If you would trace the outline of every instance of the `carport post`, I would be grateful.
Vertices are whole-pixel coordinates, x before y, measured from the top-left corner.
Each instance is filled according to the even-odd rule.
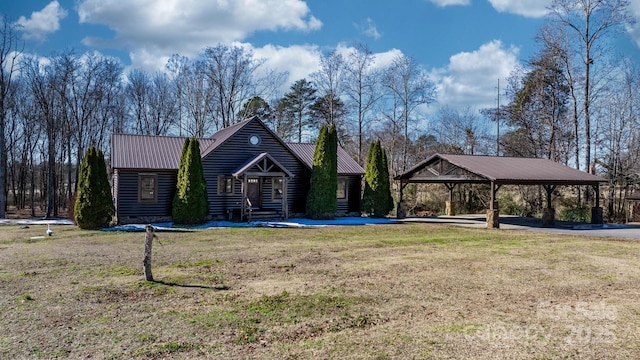
[[[495,229],[499,228],[499,210],[497,206],[496,197],[496,193],[498,189],[494,181],[491,181],[490,186],[490,207],[487,211],[487,228],[495,228]]]
[[[543,185],[543,187],[546,191],[547,207],[543,211],[543,217],[542,222],[543,220],[542,227],[553,227],[555,224],[555,210],[552,206],[552,192],[556,190],[556,185]]]
[[[399,190],[399,194],[398,201],[396,209],[396,218],[400,219],[405,217],[405,216],[402,205],[403,205],[403,193],[404,189],[408,183],[401,181],[400,183]]]
[[[593,188],[595,193],[595,205],[592,209],[591,214],[591,223],[594,224],[602,224],[604,223],[603,216],[603,210],[600,206],[600,200],[599,183],[597,183],[592,185]]]
[[[447,216],[452,216],[456,215],[456,208],[454,202],[454,193],[453,191],[456,185],[455,183],[445,183],[444,185],[446,186],[449,191],[449,198],[447,202],[446,203],[446,207],[445,212]]]

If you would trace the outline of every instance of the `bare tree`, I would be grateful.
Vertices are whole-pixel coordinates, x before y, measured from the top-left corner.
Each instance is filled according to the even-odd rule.
[[[467,154],[486,153],[488,150],[488,131],[485,123],[480,121],[475,112],[471,108],[467,108],[461,111],[447,107],[443,107],[438,112],[435,120],[436,122],[434,132],[437,136],[437,145],[446,148],[450,151],[460,152]]]
[[[19,43],[16,25],[12,24],[6,16],[1,16],[0,19],[0,218],[6,218],[6,192],[7,164],[5,130],[5,125],[7,113],[7,108],[14,95],[15,86],[13,84],[15,76],[18,71],[18,57],[23,53]]]
[[[584,66],[583,107],[585,146],[585,164],[587,171],[592,172],[591,163],[592,147],[591,126],[592,80],[591,68],[594,63],[594,52],[602,40],[612,31],[622,29],[626,24],[631,24],[633,20],[627,11],[629,4],[629,0],[553,0],[550,8],[552,19],[562,27],[570,28],[574,35],[579,39],[580,49]]]
[[[35,111],[37,111],[37,117],[40,121],[46,137],[46,147],[42,148],[43,158],[47,159],[46,174],[41,178],[46,179],[46,217],[49,218],[56,215],[58,210],[57,205],[56,190],[57,178],[56,167],[57,155],[59,154],[58,147],[62,128],[63,110],[63,102],[56,87],[61,86],[54,65],[49,62],[42,62],[38,59],[32,58],[26,61],[23,71],[35,104]]]
[[[183,101],[187,117],[184,127],[185,134],[189,136],[202,137],[210,133],[215,126],[214,105],[214,95],[212,86],[209,82],[204,61],[199,60],[189,64],[184,73],[183,96]]]
[[[238,46],[231,47],[220,44],[214,47],[206,48],[202,57],[205,73],[212,89],[213,97],[213,109],[217,120],[216,125],[217,129],[227,127],[239,121],[236,116],[244,103],[250,98],[257,95],[254,86],[254,76],[257,70],[263,62],[254,60],[252,53]]]
[[[318,92],[319,99],[325,103],[321,106],[324,110],[324,122],[330,125],[336,124],[340,114],[337,112],[342,110],[335,107],[337,104],[336,99],[339,99],[342,94],[344,80],[345,64],[343,57],[335,49],[329,53],[321,56],[320,63],[320,70],[314,72],[311,76]],[[318,130],[322,124],[316,124]]]
[[[133,116],[133,128],[135,133],[149,135],[167,135],[175,124],[177,116],[177,100],[174,94],[168,77],[165,73],[157,72],[153,77],[141,70],[133,70],[129,75],[129,83],[126,90],[129,106],[130,116]]]
[[[37,158],[37,153],[36,149],[41,140],[41,125],[39,121],[39,108],[29,87],[27,76],[22,76],[18,86],[22,87],[18,93],[17,103],[22,104],[17,109],[20,123],[16,127],[20,132],[14,144],[16,149],[20,153],[14,161],[14,166],[18,166],[18,179],[14,180],[17,184],[17,190],[14,199],[18,208],[24,208],[28,201],[32,217],[36,216],[35,210],[36,178],[37,172],[35,167]]]
[[[346,64],[346,74],[345,89],[346,93],[357,109],[357,134],[358,138],[357,145],[358,150],[357,157],[357,161],[362,165],[364,162],[363,136],[369,122],[368,113],[383,95],[379,85],[380,74],[372,69],[375,59],[373,54],[366,45],[359,44],[352,50],[347,59]]]
[[[627,59],[623,59],[615,69],[611,69],[609,84],[611,88],[603,106],[599,107],[600,111],[596,115],[604,121],[597,122],[599,128],[596,134],[595,142],[599,156],[594,157],[594,162],[599,165],[609,181],[608,195],[606,199],[608,216],[611,221],[624,221],[624,198],[632,189],[632,185],[638,182],[639,177],[637,164],[640,158],[635,142],[638,138],[638,118],[640,114],[640,71]]]
[[[187,57],[181,56],[178,54],[174,54],[168,61],[164,68],[169,72],[174,89],[174,93],[177,98],[177,109],[178,135],[183,136],[183,109],[185,108],[184,99],[186,81],[189,70],[189,61]]]
[[[400,119],[403,132],[403,143],[401,161],[399,169],[402,172],[406,170],[408,163],[409,133],[409,125],[417,121],[416,115],[419,107],[430,103],[435,100],[435,86],[428,78],[426,74],[412,57],[403,54],[397,56],[387,70],[384,76],[384,83],[390,92],[393,99],[393,119]]]

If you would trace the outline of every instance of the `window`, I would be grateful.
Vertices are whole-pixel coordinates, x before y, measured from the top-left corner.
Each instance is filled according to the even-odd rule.
[[[249,141],[250,145],[255,146],[259,145],[260,143],[260,137],[256,135],[252,135],[249,137]]]
[[[347,180],[345,179],[338,179],[338,184],[336,194],[337,199],[346,199],[347,195]]]
[[[218,194],[233,194],[234,192],[234,181],[233,177],[229,176],[220,176],[218,179]]]
[[[272,199],[275,200],[282,199],[283,195],[283,178],[273,178],[272,180],[273,184],[272,191]]]
[[[138,202],[157,202],[157,174],[139,174],[138,179],[139,186],[138,189]]]

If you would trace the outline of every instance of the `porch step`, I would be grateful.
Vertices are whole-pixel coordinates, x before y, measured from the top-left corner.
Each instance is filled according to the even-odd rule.
[[[283,217],[280,211],[268,210],[256,210],[251,212],[251,220],[254,221],[281,219],[283,218]]]

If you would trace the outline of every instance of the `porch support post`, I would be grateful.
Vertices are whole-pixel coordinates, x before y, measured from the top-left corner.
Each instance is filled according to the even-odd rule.
[[[600,206],[600,198],[599,183],[597,183],[592,185],[595,195],[595,205],[592,209],[591,214],[591,224],[602,224],[604,223],[603,216],[603,210]]]
[[[241,202],[241,208],[240,221],[243,221],[245,216],[246,197],[247,185],[247,177],[243,175],[242,179],[241,188],[241,193],[242,197]]]
[[[454,189],[456,185],[455,183],[445,183],[444,185],[446,186],[449,191],[449,196],[448,200],[445,205],[446,206],[445,213],[448,216],[452,216],[456,215],[456,210],[454,200]]]
[[[499,228],[499,210],[497,205],[496,196],[496,192],[498,191],[499,185],[497,188],[494,181],[491,181],[490,186],[490,207],[487,211],[487,228],[495,228],[495,229]]]
[[[396,210],[396,217],[399,219],[404,218],[405,216],[403,208],[403,191],[407,184],[408,183],[400,182],[399,191],[399,196],[397,205]]]
[[[543,213],[542,224],[543,227],[551,227],[555,226],[555,210],[552,206],[552,195],[558,185],[543,185],[543,187],[546,191],[546,201],[547,205],[545,209],[543,209]]]
[[[287,192],[288,186],[288,181],[287,177],[283,176],[282,179],[283,187],[282,192],[283,190],[282,199],[282,207],[283,215],[284,219],[288,219],[288,190]]]

